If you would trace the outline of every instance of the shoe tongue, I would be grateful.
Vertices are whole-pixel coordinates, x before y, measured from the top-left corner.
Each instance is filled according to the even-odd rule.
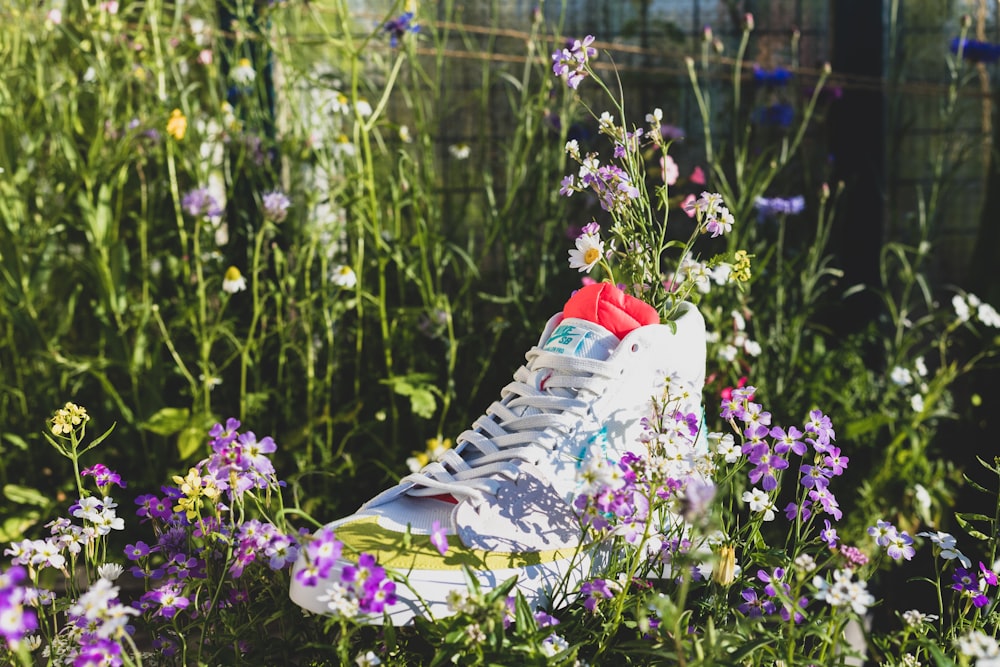
[[[545,351],[577,357],[595,359],[602,361],[607,360],[613,350],[617,347],[619,340],[616,336],[601,325],[580,318],[569,318],[561,321],[552,332],[543,346]]]

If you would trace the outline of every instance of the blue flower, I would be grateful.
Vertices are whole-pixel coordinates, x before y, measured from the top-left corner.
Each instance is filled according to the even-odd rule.
[[[957,37],[951,41],[950,48],[951,52],[957,55],[961,51],[962,57],[972,62],[994,63],[1000,60],[1000,45],[992,43],[973,40],[964,39]]]
[[[758,217],[759,221],[776,217],[780,215],[796,215],[802,212],[805,207],[805,201],[803,196],[800,195],[789,198],[773,197],[772,198],[758,197],[755,201],[754,205],[758,212]]]
[[[762,107],[755,110],[753,116],[753,122],[759,125],[786,128],[790,126],[794,118],[794,109],[790,104],[784,103],[777,103],[767,107]]]
[[[778,67],[770,71],[762,68],[758,65],[754,65],[754,78],[757,83],[769,86],[784,86],[792,79],[792,73],[784,68]]]
[[[399,16],[386,22],[383,26],[383,32],[390,34],[390,45],[395,48],[398,44],[400,39],[404,37],[407,32],[419,32],[419,25],[412,23],[414,16],[414,12],[405,12]]]

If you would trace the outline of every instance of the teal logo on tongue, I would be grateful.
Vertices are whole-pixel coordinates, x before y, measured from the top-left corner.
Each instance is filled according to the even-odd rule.
[[[594,334],[590,331],[578,329],[577,327],[570,325],[560,325],[555,329],[546,343],[543,349],[547,351],[575,356],[582,356],[581,349],[587,340],[593,338]]]

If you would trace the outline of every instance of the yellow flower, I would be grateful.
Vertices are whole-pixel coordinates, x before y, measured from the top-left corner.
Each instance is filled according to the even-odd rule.
[[[740,282],[748,282],[751,277],[751,264],[750,260],[752,256],[743,250],[739,250],[734,253],[734,263],[731,275],[732,280]]]
[[[179,485],[183,497],[178,498],[174,511],[185,511],[188,520],[194,520],[203,504],[202,498],[213,500],[219,496],[220,492],[213,479],[209,477],[202,478],[197,468],[191,467],[186,477],[174,476],[173,481]]]
[[[180,109],[176,108],[172,112],[166,126],[167,133],[179,141],[185,138],[188,122],[186,117]]]
[[[53,433],[57,435],[69,434],[75,427],[88,420],[89,416],[85,409],[70,402],[67,402],[64,407],[56,411],[55,415],[51,419],[52,424],[51,428]]]

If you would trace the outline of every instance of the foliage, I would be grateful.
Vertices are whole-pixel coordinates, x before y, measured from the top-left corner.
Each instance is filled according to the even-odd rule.
[[[866,636],[864,649],[884,664],[991,664],[996,658],[997,512],[954,516],[976,545],[945,532],[963,473],[937,443],[943,421],[963,417],[962,380],[996,354],[1000,315],[970,292],[935,285],[929,271],[950,147],[930,158],[933,186],[921,202],[914,235],[884,244],[878,285],[844,285],[830,242],[843,185],[825,183],[820,124],[831,101],[826,67],[798,93],[792,69],[745,68],[754,22],[746,16],[733,61],[717,59],[721,43],[707,30],[698,57],[684,61],[692,100],[700,112],[705,156],[682,177],[671,151],[682,132],[652,108],[641,126],[627,115],[623,96],[592,67],[602,56],[592,37],[563,43],[540,11],[524,41],[527,57],[485,59],[469,91],[450,85],[463,73],[448,48],[481,38],[455,22],[456,3],[441,1],[437,17],[400,3],[373,22],[358,21],[345,0],[322,5],[222,3],[227,23],[217,30],[213,2],[73,3],[46,8],[17,0],[0,32],[0,367],[0,480],[6,500],[0,534],[14,563],[0,579],[0,625],[11,661],[83,664],[270,664],[294,654],[299,664],[499,664],[742,664],[845,664],[859,648],[844,641],[844,629],[870,612],[881,571],[896,561],[929,562],[916,577],[933,606],[923,611],[896,609],[893,628]],[[336,548],[335,536],[309,538],[306,531],[397,474],[405,458],[416,469],[451,445],[446,436],[472,420],[514,358],[580,275],[591,272],[654,304],[667,323],[680,301],[695,301],[709,323],[710,378],[704,392],[711,449],[685,458],[672,449],[699,436],[668,391],[651,405],[648,457],[609,462],[576,505],[595,550],[617,556],[579,589],[560,591],[552,608],[532,610],[510,582],[486,592],[473,580],[454,597],[451,616],[403,629],[377,625],[380,606],[406,578],[370,562],[366,583],[331,594],[331,617],[306,616],[287,599],[288,566],[299,552]],[[860,292],[876,297],[880,314],[863,331],[843,332],[833,319]],[[958,51],[943,117],[949,123],[968,76]],[[113,493],[136,503],[140,524],[126,526]],[[98,445],[119,470],[81,459]],[[985,460],[992,486],[970,485],[995,496],[999,462]],[[490,34],[487,53],[507,56]],[[566,272],[564,237],[575,238]],[[240,423],[277,435],[259,439]]]

